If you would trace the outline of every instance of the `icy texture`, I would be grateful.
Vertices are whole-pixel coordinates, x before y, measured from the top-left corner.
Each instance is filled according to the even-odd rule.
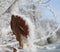
[[[14,2],[16,0],[0,0],[0,15],[4,13]]]
[[[12,0],[8,0],[10,1],[9,2],[11,1],[11,2],[11,3],[6,4],[8,5],[5,5],[3,6],[7,8],[3,8],[2,6],[2,10],[0,7],[0,16],[1,14],[0,19],[0,52],[13,52],[13,48],[16,48],[17,50],[17,52],[23,51],[21,52],[25,51],[23,52],[31,52],[31,50],[34,49],[33,51],[32,52],[36,49],[33,48],[35,48],[39,51],[38,52],[42,51],[40,49],[44,50],[42,52],[46,51],[46,49],[56,49],[57,48],[58,50],[59,46],[58,48],[59,44],[57,43],[59,43],[60,35],[59,31],[60,33],[60,27],[59,27],[57,22],[54,20],[56,19],[52,20],[54,19],[51,20],[47,19],[43,19],[43,15],[42,12],[43,14],[42,10],[38,9],[37,5],[41,4],[41,5],[49,2],[49,0],[46,2],[44,2],[40,0],[41,1],[36,0],[36,2],[34,2],[34,0],[33,1],[32,3],[32,0],[28,1],[27,1],[24,0],[24,1],[26,2],[23,3],[23,2],[23,0],[22,0],[22,1],[20,0],[18,0],[11,6]],[[35,34],[36,38],[35,36],[36,39],[35,40],[30,42],[31,44],[33,41],[34,47],[29,48],[25,46],[23,49],[25,50],[19,49],[19,46],[18,41],[17,41],[15,36],[13,35],[11,34],[13,34],[11,30],[10,25],[11,16],[14,12],[20,14],[27,16],[27,18],[30,18],[35,27]],[[54,16],[55,16],[53,11],[49,8],[50,9],[50,13],[51,11]],[[6,2],[7,0],[6,1],[2,0],[0,0],[1,4],[2,2],[3,1]],[[5,6],[10,5],[7,7]],[[34,38],[32,37],[31,37],[32,39]],[[9,8],[8,10],[6,9]],[[20,1],[21,1],[21,2],[20,4]],[[3,13],[5,14],[2,14]]]

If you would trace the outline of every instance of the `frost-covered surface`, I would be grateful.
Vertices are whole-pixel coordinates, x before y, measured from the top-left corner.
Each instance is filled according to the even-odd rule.
[[[0,0],[0,15],[4,13],[14,2],[16,0]]]
[[[48,19],[44,19],[43,17],[42,10],[38,9],[38,6],[37,5],[41,4],[42,2],[42,1],[38,4],[38,1],[39,0],[35,0],[37,1],[33,3],[31,0],[29,1],[24,0],[24,2],[23,4],[23,0],[21,1],[22,0],[18,0],[10,7],[10,4],[5,5],[3,6],[7,8],[3,8],[3,10],[1,10],[1,7],[0,9],[0,13],[2,11],[2,13],[0,15],[0,52],[13,52],[13,48],[16,48],[17,50],[17,52],[23,51],[25,52],[32,52],[30,51],[34,49],[36,52],[41,52],[39,51],[43,52],[46,51],[47,52],[48,51],[49,52],[48,48],[49,49],[52,51],[52,48],[54,52],[56,48],[57,49],[58,49],[59,52],[60,52],[60,49],[59,51],[60,47],[58,43],[60,43],[59,41],[60,37],[60,32],[59,34],[60,30],[60,27],[58,25],[57,21],[56,21],[52,19],[53,20]],[[35,34],[34,35],[36,36],[34,41],[32,42],[33,41],[29,42],[34,44],[34,47],[29,48],[25,46],[24,49],[24,50],[23,49],[19,49],[19,45],[17,40],[16,39],[16,38],[13,34],[11,30],[10,25],[11,15],[15,13],[16,14],[21,14],[27,16],[28,20],[30,18],[32,23],[33,23],[35,27],[35,32],[34,30]],[[1,4],[3,2],[4,4],[7,0],[6,1],[2,0],[0,0]],[[10,0],[8,1],[12,3],[12,0]],[[9,8],[7,11],[5,10],[8,8]],[[5,6],[9,5],[8,7],[7,7]],[[34,38],[32,37],[31,37],[32,39]],[[36,5],[35,3],[36,3],[37,3]],[[3,13],[5,14],[2,14]]]

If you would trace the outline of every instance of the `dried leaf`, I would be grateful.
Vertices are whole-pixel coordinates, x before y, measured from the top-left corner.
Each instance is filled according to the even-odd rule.
[[[21,19],[23,18],[19,16],[16,16],[12,15],[11,18],[11,27],[12,31],[16,37],[17,41],[21,42],[21,36],[25,36],[23,37],[27,38],[28,32],[29,34],[28,29],[28,25],[26,25],[25,20]]]

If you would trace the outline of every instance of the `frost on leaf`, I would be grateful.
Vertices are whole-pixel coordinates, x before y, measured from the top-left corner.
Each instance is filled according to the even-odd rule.
[[[20,44],[20,46],[24,46],[22,45],[23,43],[21,41],[23,41],[21,39],[23,35],[25,38],[27,38],[27,36],[30,33],[28,32],[28,26],[25,24],[25,21],[22,19],[22,17],[19,16],[14,16],[13,14],[11,18],[11,28],[13,33],[15,34],[17,41],[19,41]],[[22,43],[22,44],[21,43]]]

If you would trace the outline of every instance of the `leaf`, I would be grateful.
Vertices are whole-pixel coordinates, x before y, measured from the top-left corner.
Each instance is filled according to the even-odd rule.
[[[21,41],[21,36],[25,36],[23,37],[27,38],[28,32],[29,34],[28,29],[28,25],[25,23],[26,21],[22,19],[22,17],[15,15],[17,16],[13,15],[11,17],[11,23],[10,23],[13,34],[16,36],[17,41]]]

